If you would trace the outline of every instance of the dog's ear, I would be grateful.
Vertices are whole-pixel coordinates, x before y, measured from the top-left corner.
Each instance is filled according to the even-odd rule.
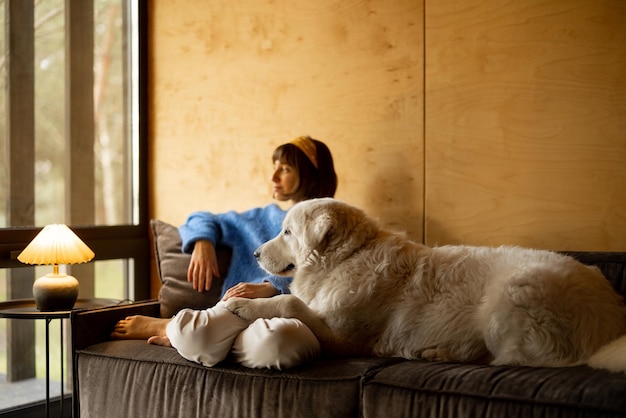
[[[334,222],[333,218],[329,212],[325,211],[309,220],[306,227],[307,231],[304,237],[304,242],[307,248],[312,249],[319,249],[320,245],[327,241],[328,238],[334,228]]]

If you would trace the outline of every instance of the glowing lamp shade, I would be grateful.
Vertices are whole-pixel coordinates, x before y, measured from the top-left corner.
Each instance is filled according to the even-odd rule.
[[[62,224],[52,224],[46,226],[39,233],[18,256],[19,261],[26,264],[41,265],[53,265],[53,272],[37,279],[33,285],[33,295],[38,309],[42,311],[72,310],[78,295],[78,282],[74,277],[60,273],[58,266],[62,264],[77,264],[87,262],[94,258],[94,253],[70,228]]]

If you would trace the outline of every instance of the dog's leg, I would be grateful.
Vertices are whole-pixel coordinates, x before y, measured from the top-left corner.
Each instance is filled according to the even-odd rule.
[[[230,298],[225,302],[227,309],[244,319],[252,321],[258,318],[265,318],[269,319],[274,317],[295,318],[301,321],[310,328],[317,337],[323,339],[334,338],[332,332],[320,316],[312,310],[301,300],[295,296],[291,295],[280,295],[270,298],[258,298],[254,299],[238,298]]]
[[[317,338],[322,348],[322,351],[329,355],[338,356],[354,354],[354,347],[346,341],[342,341],[328,326],[320,316],[301,300],[293,295],[281,295],[270,298],[258,298],[254,299],[238,298],[230,298],[225,303],[227,309],[244,319],[249,321],[253,321],[258,318],[271,318],[275,317],[290,318],[295,318],[301,321],[312,331]]]
[[[244,319],[252,321],[258,318],[263,318],[270,319],[274,317],[297,318],[306,324],[305,319],[309,319],[317,316],[307,305],[298,298],[292,295],[280,295],[270,298],[257,298],[253,299],[243,298],[230,298],[225,303],[227,309]]]

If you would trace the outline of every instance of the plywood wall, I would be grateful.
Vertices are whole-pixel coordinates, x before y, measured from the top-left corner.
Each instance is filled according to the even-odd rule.
[[[389,227],[406,229],[411,235],[421,240],[423,223],[423,12],[421,1],[397,0],[321,0],[317,1],[267,0],[250,1],[240,0],[159,0],[151,2],[151,177],[152,215],[177,225],[183,223],[190,212],[197,210],[220,212],[232,209],[243,210],[270,203],[271,154],[275,147],[303,134],[325,141],[333,153],[339,180],[337,198],[365,208]]]
[[[407,230],[411,238],[428,243],[511,244],[566,250],[626,251],[626,5],[622,0],[529,0],[521,2],[498,0],[320,0],[315,2],[284,0],[152,0],[150,21],[151,29],[151,215],[179,225],[192,210],[241,210],[269,203],[270,154],[273,148],[297,135],[308,134],[325,141],[334,152],[340,183],[337,197],[364,208],[387,226]]]
[[[427,243],[513,244],[554,249],[626,251],[626,3],[622,1],[571,0],[527,1],[466,0],[462,3],[450,1],[428,1],[426,19],[426,239]]]

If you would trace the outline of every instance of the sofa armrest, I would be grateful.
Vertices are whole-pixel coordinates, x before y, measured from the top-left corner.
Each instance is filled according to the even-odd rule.
[[[73,311],[70,316],[71,320],[72,335],[72,347],[74,351],[82,349],[94,344],[110,340],[110,335],[114,326],[119,320],[131,315],[142,315],[156,317],[160,317],[160,309],[158,300],[149,300],[136,303],[107,307],[98,309]]]

